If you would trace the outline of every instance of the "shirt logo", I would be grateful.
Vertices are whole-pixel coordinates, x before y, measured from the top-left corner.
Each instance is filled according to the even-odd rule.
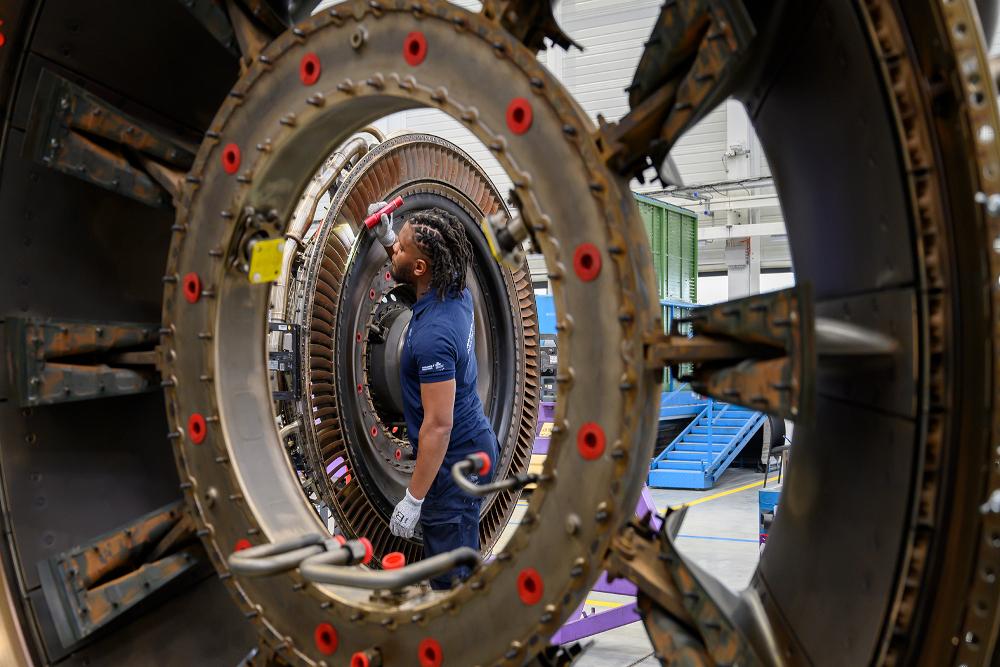
[[[427,365],[421,367],[421,372],[425,372],[434,370],[439,371],[444,370],[444,365],[440,362],[435,362],[435,363]]]

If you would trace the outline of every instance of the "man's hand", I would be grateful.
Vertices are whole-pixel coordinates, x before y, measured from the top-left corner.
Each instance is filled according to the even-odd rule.
[[[412,538],[414,533],[415,528],[420,516],[423,500],[417,500],[410,493],[409,489],[407,489],[403,498],[396,506],[393,512],[390,524],[390,530],[393,535],[408,539]]]
[[[382,214],[378,223],[371,228],[382,245],[387,248],[391,248],[395,243],[397,239],[396,235],[392,227],[392,214]],[[382,201],[371,204],[368,208],[367,215],[372,215],[387,205],[388,202]]]

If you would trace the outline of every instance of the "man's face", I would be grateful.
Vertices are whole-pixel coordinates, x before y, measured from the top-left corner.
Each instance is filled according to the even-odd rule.
[[[428,259],[416,244],[413,231],[409,223],[405,223],[397,236],[397,240],[394,246],[391,261],[391,274],[394,280],[401,283],[415,285],[418,277],[425,275],[428,270]]]

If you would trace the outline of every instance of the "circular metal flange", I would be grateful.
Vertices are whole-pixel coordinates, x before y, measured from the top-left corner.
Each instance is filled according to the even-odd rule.
[[[316,418],[305,421],[306,451],[316,472],[316,488],[347,534],[354,535],[362,525],[379,554],[400,550],[411,562],[421,555],[421,541],[396,539],[387,529],[392,509],[402,496],[414,464],[403,421],[398,379],[398,355],[414,296],[411,288],[393,281],[387,256],[370,234],[355,234],[367,212],[368,199],[389,200],[401,194],[406,200],[395,216],[397,228],[415,211],[435,206],[448,210],[465,225],[475,255],[466,280],[473,297],[476,327],[476,355],[480,371],[478,393],[500,444],[500,477],[526,473],[533,446],[538,395],[537,318],[527,266],[512,272],[494,261],[477,221],[503,208],[502,199],[483,170],[455,145],[431,135],[409,134],[392,138],[372,149],[351,171],[332,198],[326,221],[314,236],[300,279],[302,295],[294,310],[305,318],[302,357],[307,360],[304,410]],[[517,492],[505,492],[489,497],[481,509],[480,544],[487,553],[500,534],[517,502]]]
[[[204,443],[194,448],[187,437],[175,439],[175,452],[187,495],[213,562],[263,636],[281,655],[298,662],[341,661],[356,652],[379,646],[384,664],[413,664],[422,642],[435,641],[446,664],[519,664],[540,649],[588,592],[615,530],[630,516],[640,490],[655,433],[659,374],[643,368],[642,333],[656,327],[652,270],[643,229],[626,184],[604,168],[591,137],[592,124],[532,54],[495,25],[444,2],[423,2],[420,25],[428,44],[427,58],[415,68],[403,61],[402,46],[413,25],[412,2],[395,9],[379,3],[349,2],[313,17],[269,45],[231,92],[196,160],[177,212],[188,233],[175,235],[168,260],[170,273],[198,272],[204,283],[200,302],[189,304],[174,284],[165,288],[164,321],[177,330],[164,353],[166,372],[177,376],[177,385],[167,389],[167,415],[180,433],[192,411],[211,416]],[[422,106],[438,108],[464,123],[489,149],[511,177],[523,217],[532,226],[548,264],[557,309],[561,376],[552,442],[546,464],[547,479],[533,495],[522,522],[503,551],[463,585],[446,594],[387,603],[352,588],[309,585],[295,573],[253,580],[228,576],[225,559],[239,541],[273,542],[324,529],[294,476],[274,428],[265,361],[267,289],[253,285],[227,260],[238,252],[248,207],[288,220],[301,193],[323,158],[354,130],[393,111]],[[568,268],[574,247],[592,242],[600,254],[601,274],[584,283]],[[584,459],[576,446],[577,432],[584,423],[599,424],[608,444],[599,457]],[[507,105],[518,97],[531,101],[532,121],[520,134],[506,128]],[[311,52],[324,64],[320,78],[306,90],[299,76],[300,60]],[[318,649],[312,631],[326,622],[341,639],[331,657]],[[219,153],[229,142],[243,147],[240,171],[227,175]],[[504,633],[481,631],[495,624],[495,609],[518,609],[504,619]],[[531,571],[532,593],[526,602],[519,581]],[[202,498],[209,486],[217,489],[219,501],[209,506]]]

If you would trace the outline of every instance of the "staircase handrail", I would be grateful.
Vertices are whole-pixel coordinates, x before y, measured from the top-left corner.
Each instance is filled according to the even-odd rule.
[[[754,413],[754,414],[734,436],[723,450],[714,460],[711,466],[707,469],[707,473],[713,474],[733,448],[741,441],[747,431],[753,426],[761,423],[767,417],[762,413]]]

